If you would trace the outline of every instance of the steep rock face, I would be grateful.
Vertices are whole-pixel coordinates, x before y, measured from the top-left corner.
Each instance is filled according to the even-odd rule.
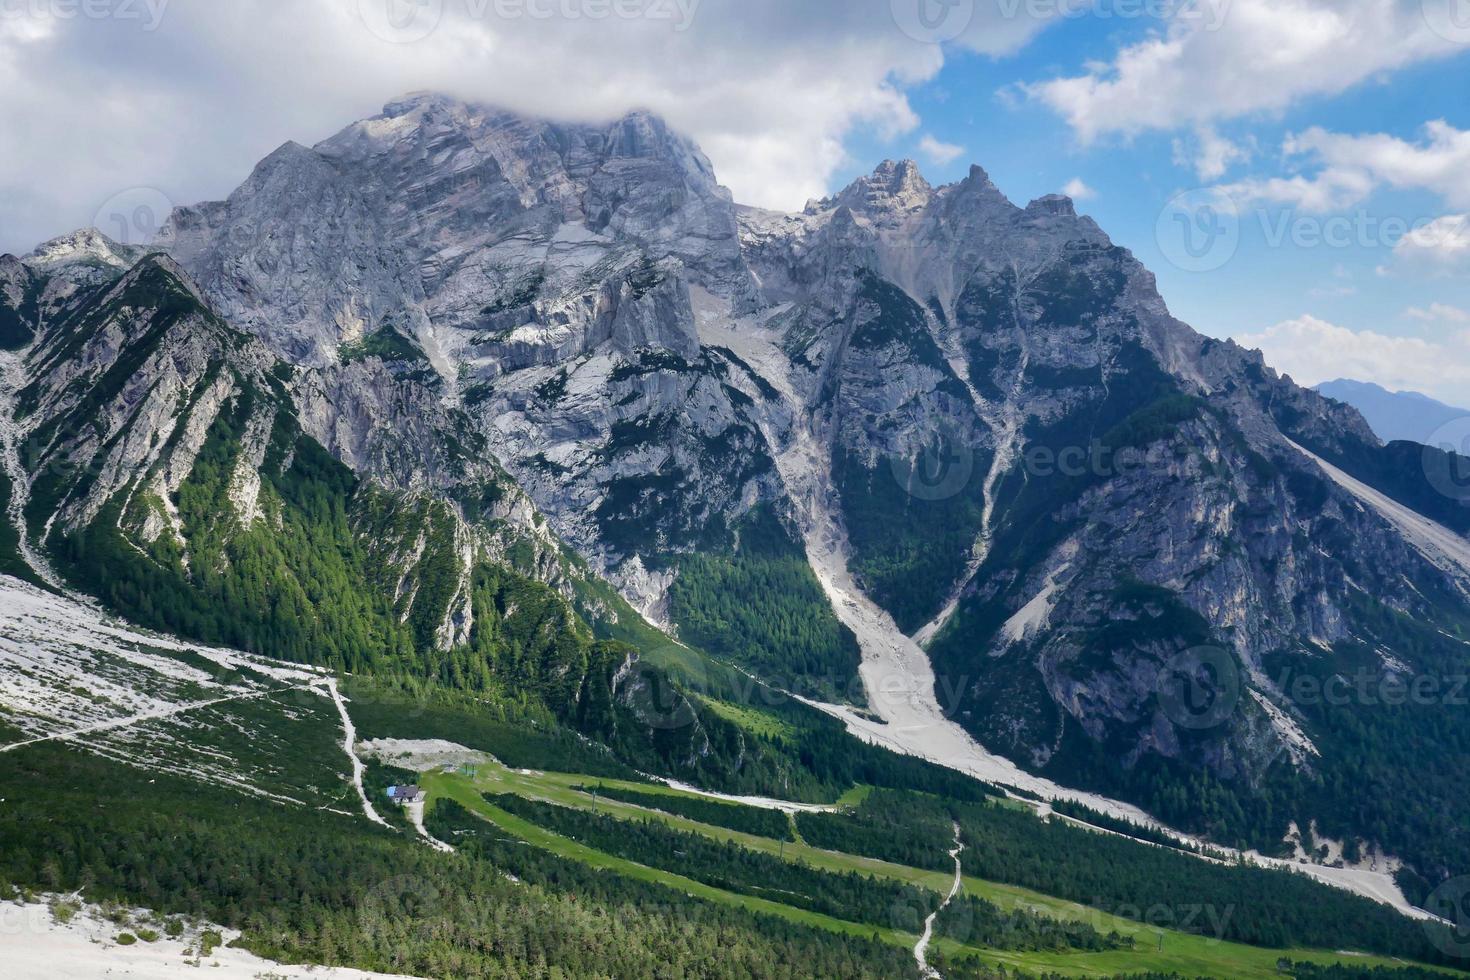
[[[37,301],[38,285],[36,278],[25,265],[12,255],[0,256],[0,349],[16,349],[25,346],[33,339],[39,314]]]
[[[124,271],[87,262],[88,286],[57,302],[32,343],[5,359],[5,486],[22,490],[24,537],[54,560],[45,569],[56,585],[84,588],[136,622],[194,638],[410,684],[430,679],[491,702],[508,697],[676,776],[739,781],[747,757],[738,728],[708,715],[632,646],[598,636],[638,634],[634,614],[563,548],[532,503],[483,452],[464,416],[437,401],[438,376],[415,366],[414,348],[389,346],[324,371],[293,368],[220,318],[173,259],[155,252]],[[25,269],[43,292],[72,266],[26,260]],[[420,444],[393,445],[383,425],[417,413],[416,428],[398,431]],[[366,481],[328,453],[314,428],[345,458],[384,477]],[[338,398],[366,417],[322,408]],[[687,724],[666,726],[667,711],[687,712]]]
[[[313,372],[290,383],[305,425],[340,458],[388,486],[435,489],[462,501],[478,460],[500,462],[564,539],[657,618],[689,552],[738,556],[738,528],[764,506],[794,539],[825,520],[859,585],[929,648],[951,717],[1020,762],[1133,797],[1237,840],[1271,840],[1290,799],[1314,812],[1343,808],[1353,753],[1370,753],[1372,777],[1398,794],[1412,746],[1440,721],[1376,715],[1362,704],[1337,713],[1293,695],[1281,672],[1445,675],[1464,663],[1465,576],[1325,472],[1304,448],[1459,532],[1462,512],[1396,466],[1357,414],[1275,376],[1254,353],[1200,337],[1170,315],[1148,271],[1061,196],[1014,206],[977,166],[955,185],[931,187],[911,162],[887,163],[839,193],[790,216],[732,205],[696,148],[644,113],[602,126],[551,124],[431,95],[403,100],[311,149],[283,146],[226,201],[177,211],[161,241],[226,316]],[[1159,679],[1201,646],[1225,651],[1206,692],[1231,694],[1230,711],[1208,727],[1173,713]],[[1426,844],[1443,826],[1388,841],[1428,868],[1450,851]],[[1201,772],[1229,806],[1184,805],[1189,773]],[[1354,800],[1351,832],[1394,823]],[[1453,785],[1452,747],[1434,761],[1438,785]],[[1358,734],[1381,722],[1395,733],[1367,747]]]
[[[476,332],[499,329],[492,315],[544,290],[574,301],[607,278],[597,265],[639,248],[674,257],[729,289],[739,284],[738,248],[728,194],[716,184],[708,162],[693,145],[644,112],[604,126],[571,126],[535,121],[437,96],[419,96],[386,106],[382,116],[355,124],[311,149],[289,142],[265,159],[229,200],[176,210],[157,241],[194,274],[229,319],[259,334],[286,356],[314,363],[331,362],[339,347],[394,322],[429,348],[454,352]],[[561,274],[546,282],[543,265]],[[448,328],[468,330],[461,339]]]

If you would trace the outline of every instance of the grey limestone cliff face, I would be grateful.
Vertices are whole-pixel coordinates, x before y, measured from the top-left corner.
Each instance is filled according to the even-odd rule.
[[[289,142],[267,157],[229,199],[175,211],[155,244],[173,254],[215,299],[225,316],[260,335],[288,357],[317,364],[334,360],[339,347],[391,322],[418,338],[441,366],[475,335],[497,329],[492,317],[526,291],[529,282],[593,309],[559,311],[565,321],[600,313],[606,268],[640,249],[674,258],[728,289],[740,284],[739,254],[728,193],[716,184],[708,162],[693,145],[644,112],[601,126],[552,124],[435,96],[419,96],[386,106],[383,115],[353,125],[311,149]]]

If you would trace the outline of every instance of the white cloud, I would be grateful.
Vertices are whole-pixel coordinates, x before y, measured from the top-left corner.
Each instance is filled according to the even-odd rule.
[[[1025,92],[1063,116],[1084,144],[1108,134],[1132,135],[1150,130],[1167,130],[1286,108],[1306,97],[1337,93],[1387,71],[1462,50],[1462,46],[1432,31],[1418,3],[1375,0],[1214,0],[1203,5],[1185,4],[1163,30],[1120,49],[1110,63],[1090,65],[1083,74],[1022,86]]]
[[[1402,189],[1423,189],[1437,194],[1454,207],[1470,207],[1470,131],[1458,130],[1441,119],[1424,124],[1424,141],[1415,143],[1384,134],[1349,135],[1333,133],[1317,127],[1288,138],[1283,148],[1286,153],[1308,155],[1321,162],[1328,172],[1358,172],[1368,175],[1375,184]]]
[[[1177,165],[1191,167],[1201,181],[1213,181],[1224,175],[1233,164],[1249,159],[1251,154],[1248,148],[1220,135],[1211,125],[1201,125],[1196,128],[1192,139],[1176,138],[1172,144],[1174,161]]]
[[[1360,205],[1381,188],[1427,192],[1458,208],[1470,207],[1470,133],[1438,120],[1424,124],[1422,140],[1414,142],[1381,133],[1353,135],[1334,133],[1318,127],[1288,136],[1282,144],[1286,158],[1303,157],[1318,168],[1314,173],[1272,178],[1253,177],[1215,186],[1214,190],[1232,199],[1237,207],[1256,205],[1279,206],[1311,214],[1337,213]],[[1382,276],[1405,270],[1433,274],[1454,274],[1470,271],[1470,214],[1437,214],[1364,214],[1364,229],[1375,244],[1392,247],[1394,262],[1378,267]]]
[[[288,138],[311,145],[408,91],[429,89],[563,119],[610,119],[636,106],[651,109],[699,142],[739,201],[791,209],[829,190],[828,181],[847,161],[843,144],[856,132],[872,131],[883,139],[914,131],[920,123],[905,97],[906,87],[932,78],[944,62],[944,47],[917,41],[896,27],[889,3],[680,0],[648,7],[675,16],[627,18],[607,14],[629,5],[551,0],[442,0],[443,13],[424,37],[406,44],[383,39],[385,2],[401,15],[416,9],[395,0],[173,0],[152,32],[135,20],[78,17],[42,23],[20,13],[0,24],[0,251],[30,248],[38,240],[90,222],[99,204],[126,188],[151,185],[179,204],[223,196],[243,178],[253,164]],[[991,54],[1012,52],[1046,23],[977,6],[956,44]],[[418,11],[436,12],[441,0],[430,0]],[[564,8],[588,13],[575,19],[559,14]]]
[[[1256,204],[1277,205],[1315,214],[1327,213],[1344,210],[1364,200],[1374,189],[1373,177],[1360,170],[1344,170],[1330,169],[1312,177],[1302,176],[1262,178],[1252,177],[1216,186],[1215,190],[1229,197],[1240,207]]]
[[[1096,191],[1080,179],[1074,177],[1063,186],[1060,192],[1075,201],[1091,199],[1096,196]]]
[[[1278,323],[1258,333],[1237,335],[1235,339],[1244,346],[1263,350],[1268,364],[1302,384],[1311,385],[1341,377],[1377,383],[1391,390],[1416,389],[1449,401],[1463,397],[1464,386],[1470,383],[1470,331],[1442,342],[1413,337],[1395,337],[1367,330],[1355,331],[1306,314],[1299,318]]]
[[[1430,322],[1470,323],[1470,313],[1460,308],[1451,305],[1433,302],[1426,308],[1414,306],[1408,307],[1403,314],[1406,318]]]
[[[1393,257],[1399,266],[1422,272],[1447,275],[1470,271],[1470,214],[1454,214],[1437,218],[1410,231],[1394,246]]]
[[[1237,199],[1287,205],[1311,212],[1340,210],[1359,204],[1380,187],[1433,192],[1454,208],[1470,207],[1470,131],[1460,130],[1440,119],[1424,124],[1424,140],[1415,143],[1382,133],[1353,135],[1334,133],[1316,126],[1283,140],[1283,156],[1303,159],[1320,168],[1313,174],[1265,179],[1251,178],[1220,187]]]
[[[943,166],[962,156],[965,152],[965,148],[959,145],[942,142],[929,134],[925,134],[919,141],[918,148],[928,159],[937,164]]]

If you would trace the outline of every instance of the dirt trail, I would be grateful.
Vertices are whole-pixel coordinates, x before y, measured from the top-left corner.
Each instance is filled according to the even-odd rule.
[[[413,826],[421,838],[436,850],[447,853],[452,853],[456,851],[454,847],[432,836],[427,830],[424,824],[425,805],[422,801],[405,804],[405,809]]]
[[[320,682],[320,686],[328,692],[338,710],[344,729],[344,738],[343,747],[351,762],[353,783],[360,799],[365,816],[371,821],[385,827],[390,826],[374,809],[366,794],[363,782],[365,766],[356,753],[356,730],[339,690],[336,678],[330,678]]]
[[[963,879],[960,855],[964,848],[961,838],[961,827],[956,821],[953,826],[955,847],[948,852],[954,861],[955,873],[951,888],[938,909],[926,918],[923,932],[914,949],[915,960],[922,975],[927,980],[942,980],[941,974],[927,963],[927,949],[931,942],[935,923],[939,914],[950,904],[959,892],[962,886]]]

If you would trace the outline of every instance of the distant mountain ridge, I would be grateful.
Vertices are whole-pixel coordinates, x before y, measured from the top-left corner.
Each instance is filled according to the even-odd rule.
[[[1390,391],[1377,384],[1346,379],[1337,379],[1314,386],[1315,390],[1328,397],[1352,406],[1362,414],[1374,431],[1386,443],[1401,439],[1429,445],[1433,436],[1444,426],[1461,419],[1470,419],[1470,409],[1458,408],[1413,391]]]

